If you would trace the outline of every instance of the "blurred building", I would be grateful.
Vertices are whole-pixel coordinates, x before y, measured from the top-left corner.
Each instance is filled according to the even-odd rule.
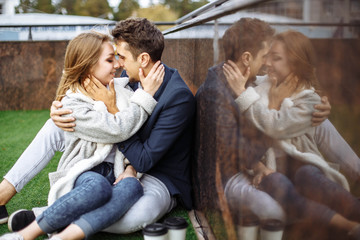
[[[0,0],[0,15],[11,15],[15,14],[15,2],[10,0]]]
[[[98,18],[86,16],[78,16],[54,14],[38,13],[31,13],[15,14],[15,4],[13,0],[0,0],[0,41],[20,41],[35,40],[39,41],[50,40],[67,40],[71,39],[80,33],[91,29],[95,29],[98,31],[107,32],[109,25],[114,24],[114,21]]]
[[[271,1],[264,3],[259,6],[252,9],[250,11],[272,14],[294,18],[302,20],[307,23],[317,23],[325,25],[329,24],[339,25],[335,30],[334,37],[340,37],[359,36],[358,28],[350,27],[346,28],[343,26],[360,23],[360,0],[288,0],[286,1]]]
[[[216,0],[206,7],[196,10],[181,18],[177,21],[178,26],[165,31],[166,38],[213,38],[215,34],[221,37],[225,30],[236,21],[242,17],[251,17],[260,19],[269,22],[277,31],[281,31],[290,27],[303,33],[311,38],[356,38],[360,35],[358,27],[354,27],[360,25],[360,0],[284,0],[262,1],[253,1],[259,3],[225,16],[216,18],[216,21],[204,21],[200,24],[187,24],[191,22],[195,23],[197,18],[207,19],[206,15],[210,16],[222,11],[225,8],[227,12],[231,6],[244,4],[247,1],[235,0]],[[180,25],[194,25],[190,28],[184,29]],[[175,29],[182,28],[181,34]],[[216,30],[213,25],[217,25]]]
[[[272,1],[266,2],[257,7],[253,8],[253,11],[272,14],[280,15],[303,20],[307,22],[328,23],[337,23],[344,22],[342,23],[360,22],[360,0],[288,0],[286,1]]]

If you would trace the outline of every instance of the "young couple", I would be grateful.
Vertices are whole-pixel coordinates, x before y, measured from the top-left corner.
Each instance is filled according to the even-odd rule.
[[[34,213],[30,211],[20,211],[10,215],[9,226],[16,232],[4,235],[0,239],[34,239],[38,236],[47,233],[54,233],[50,239],[84,239],[101,230],[116,233],[127,233],[137,231],[146,225],[159,219],[172,209],[179,201],[189,210],[192,206],[190,192],[189,165],[195,104],[194,97],[177,71],[160,63],[164,42],[163,34],[151,23],[145,19],[136,18],[120,21],[112,31],[116,49],[115,53],[110,36],[94,32],[84,33],[72,39],[67,47],[63,73],[51,111],[51,117],[5,177],[0,186],[0,203],[5,211],[5,204],[33,177],[50,161],[56,151],[64,151],[56,172],[50,174],[51,186],[48,199],[49,206],[34,219]],[[113,79],[119,66],[125,69],[127,77]]]
[[[344,235],[349,234],[352,239],[359,239],[360,205],[359,201],[349,193],[349,186],[344,176],[329,166],[324,159],[337,163],[352,181],[359,179],[359,159],[327,119],[324,123],[320,118],[320,126],[313,127],[312,116],[314,112],[314,106],[321,103],[315,69],[314,51],[308,38],[299,32],[289,31],[273,36],[274,32],[268,24],[256,19],[241,19],[226,31],[223,38],[224,51],[227,62],[210,70],[201,92],[197,94],[198,104],[201,104],[201,99],[206,97],[206,91],[211,89],[218,96],[212,106],[227,105],[227,113],[223,110],[221,119],[226,119],[225,124],[217,123],[223,136],[227,131],[229,137],[238,134],[238,147],[232,145],[227,149],[235,155],[233,162],[240,161],[241,171],[232,176],[225,170],[223,175],[226,199],[232,212],[237,212],[234,217],[242,217],[247,210],[258,216],[260,220],[277,219],[288,225],[308,218],[314,225],[337,229]],[[236,125],[239,121],[251,123],[261,134],[255,133]],[[268,75],[263,77],[255,77],[263,64],[266,64]],[[270,137],[273,142],[268,146],[263,142],[253,138],[259,136]],[[286,167],[285,172],[277,164],[281,159]],[[253,152],[247,149],[247,154],[242,154],[243,148],[255,148]],[[236,148],[239,153],[234,153],[231,147]]]

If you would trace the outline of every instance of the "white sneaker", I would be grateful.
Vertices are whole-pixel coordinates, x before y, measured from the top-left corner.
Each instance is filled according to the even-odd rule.
[[[0,236],[0,240],[24,240],[23,236],[18,233],[10,233]]]

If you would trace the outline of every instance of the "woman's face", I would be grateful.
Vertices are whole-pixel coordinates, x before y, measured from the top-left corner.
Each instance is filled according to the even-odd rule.
[[[116,60],[113,45],[109,42],[105,42],[102,44],[102,48],[100,56],[98,61],[91,71],[93,76],[99,80],[103,85],[108,85],[111,80],[115,77],[115,73],[116,71],[119,67],[120,66],[118,61]]]
[[[291,72],[291,70],[286,52],[284,43],[280,41],[274,41],[271,47],[268,55],[266,61],[267,70],[270,77],[276,77],[277,79],[277,83],[281,83]]]

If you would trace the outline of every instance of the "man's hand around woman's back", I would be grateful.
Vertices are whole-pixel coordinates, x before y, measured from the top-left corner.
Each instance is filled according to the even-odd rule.
[[[57,127],[61,128],[62,130],[71,132],[74,131],[75,124],[75,120],[77,120],[73,117],[63,117],[62,115],[72,114],[72,110],[68,109],[58,109],[62,107],[62,105],[60,101],[53,101],[50,110],[50,116],[53,121]]]

